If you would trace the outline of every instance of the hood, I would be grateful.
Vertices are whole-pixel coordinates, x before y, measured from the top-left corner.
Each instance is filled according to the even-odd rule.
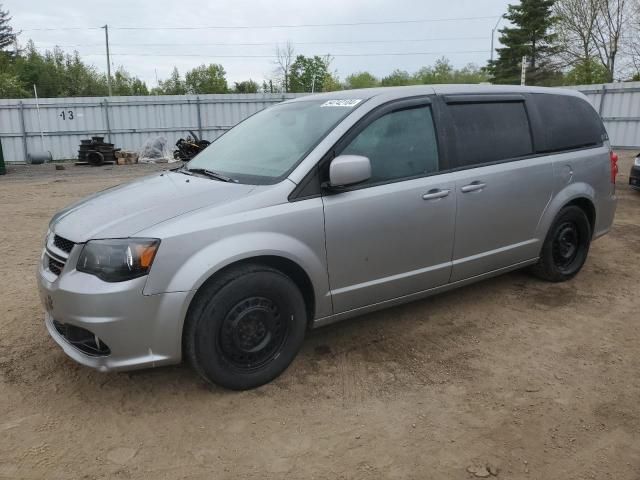
[[[91,239],[106,238],[123,238],[131,236],[144,229],[166,220],[203,207],[221,205],[248,195],[256,186],[222,182],[212,179],[171,172],[164,172],[108,189],[93,195],[71,205],[56,214],[51,221],[50,227],[55,233],[76,243],[81,243]]]

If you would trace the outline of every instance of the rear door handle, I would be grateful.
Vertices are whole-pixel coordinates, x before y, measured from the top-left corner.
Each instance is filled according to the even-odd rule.
[[[482,190],[486,187],[486,183],[474,182],[470,184],[462,187],[461,190],[464,193],[468,193]]]
[[[450,193],[450,190],[446,190],[434,189],[435,190],[431,190],[427,193],[422,196],[423,200],[432,200],[439,199],[447,197]]]

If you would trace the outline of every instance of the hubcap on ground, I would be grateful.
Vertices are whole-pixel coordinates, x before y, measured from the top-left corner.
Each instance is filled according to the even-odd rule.
[[[249,371],[256,370],[275,358],[285,340],[287,333],[287,325],[281,316],[278,306],[269,299],[262,297],[252,297],[243,300],[233,307],[227,314],[222,324],[219,340],[219,345],[222,355],[236,368],[243,371]]]
[[[579,249],[579,232],[576,224],[571,222],[564,222],[558,229],[553,242],[553,259],[556,265],[560,268],[565,268],[571,265],[577,257]]]

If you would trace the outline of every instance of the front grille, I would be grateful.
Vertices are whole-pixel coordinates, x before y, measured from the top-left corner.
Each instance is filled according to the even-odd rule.
[[[61,262],[51,257],[48,257],[48,267],[51,272],[59,276],[62,271],[64,267],[64,263]]]
[[[92,356],[105,356],[110,355],[111,352],[109,347],[95,335],[91,332],[83,328],[53,320],[53,325],[57,332],[76,348],[86,354]]]
[[[71,241],[57,235],[55,235],[54,238],[53,244],[58,248],[63,251],[69,254],[75,245],[75,243]]]

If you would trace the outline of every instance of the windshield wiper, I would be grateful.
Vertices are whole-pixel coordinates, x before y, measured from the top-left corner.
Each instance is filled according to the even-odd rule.
[[[201,174],[220,181],[236,183],[236,181],[232,178],[211,170],[203,168],[188,168],[184,167],[180,172],[187,174],[191,174],[190,172]]]

